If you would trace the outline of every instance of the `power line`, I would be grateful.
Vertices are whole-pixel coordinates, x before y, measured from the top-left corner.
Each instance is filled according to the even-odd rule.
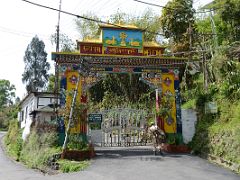
[[[7,28],[2,26],[0,26],[0,31],[2,32],[11,34],[20,36],[25,37],[32,37],[36,35],[38,35],[42,37],[44,38],[42,39],[49,40],[49,36],[41,34],[36,34],[28,32],[21,31]]]
[[[133,0],[133,1],[144,4],[157,7],[163,8],[171,10],[175,10],[175,9],[164,6],[156,4],[143,1],[137,0]]]
[[[143,1],[137,0],[133,0],[133,1],[144,4],[148,5],[162,8],[170,10],[174,11],[172,10],[177,10],[177,8],[171,8],[164,6],[156,4]],[[211,12],[222,8],[224,7],[220,7],[216,8],[213,8],[207,11],[197,11],[194,13],[198,13],[196,14]]]
[[[83,16],[68,12],[67,11],[59,10],[58,9],[43,5],[29,1],[25,0],[21,0],[23,1],[33,5],[41,7],[55,11],[63,13],[68,15],[75,16],[75,17],[91,21],[99,23],[111,25],[117,27],[124,28],[123,26],[112,23],[107,22],[100,20],[93,19],[88,17]]]
[[[129,29],[125,27],[120,25],[104,21],[100,20],[98,20],[91,18],[79,15],[69,12],[61,10],[47,6],[36,3],[26,0],[21,0],[23,1],[36,6],[48,9],[59,12],[69,15],[74,16],[78,18],[83,19],[90,21],[92,21],[98,23],[106,24],[114,26],[120,28],[127,29]],[[147,32],[148,32],[152,34],[164,36],[166,35],[163,34],[150,31],[148,31],[145,29],[146,30],[141,30]]]

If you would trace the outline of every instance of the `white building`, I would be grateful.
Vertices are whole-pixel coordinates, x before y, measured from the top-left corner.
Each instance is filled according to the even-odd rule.
[[[22,138],[25,139],[30,132],[30,129],[31,125],[34,121],[43,122],[50,122],[55,119],[55,112],[53,107],[56,102],[56,98],[54,93],[48,92],[33,92],[29,94],[20,102],[19,108],[20,106],[20,111],[18,114],[18,119],[22,128],[24,128]]]

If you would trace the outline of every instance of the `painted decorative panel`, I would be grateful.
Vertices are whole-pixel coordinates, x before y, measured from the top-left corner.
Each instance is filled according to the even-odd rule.
[[[162,110],[164,111],[163,115],[164,123],[164,129],[166,133],[175,133],[176,131],[176,108],[175,97],[174,80],[175,78],[173,73],[163,73],[162,76],[162,92],[163,96],[162,101]]]
[[[143,35],[142,31],[133,30],[113,29],[108,29],[104,28],[103,31],[103,46],[106,47],[111,46],[116,47],[135,48],[142,49],[143,45]]]

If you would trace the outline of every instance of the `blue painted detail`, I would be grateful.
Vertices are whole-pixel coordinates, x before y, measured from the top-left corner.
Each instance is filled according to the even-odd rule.
[[[174,80],[174,88],[175,90],[179,90],[180,82],[179,80]]]
[[[51,55],[51,59],[53,60],[57,60],[55,59],[59,57],[59,55],[57,54],[52,53]]]
[[[177,124],[177,133],[182,134],[182,124]]]
[[[110,68],[105,68],[105,71],[113,71],[113,68],[109,67]]]
[[[169,69],[166,69],[165,68],[161,69],[162,71],[162,73],[168,73],[169,71]]]
[[[180,92],[180,88],[178,87],[176,90],[176,112],[177,128],[177,133],[182,133],[182,128],[181,113],[181,99]],[[179,84],[177,85],[179,86]]]
[[[64,118],[61,116],[59,116],[58,119],[58,132],[61,133],[65,133],[65,129]]]
[[[66,90],[67,88],[67,81],[66,77],[62,77],[64,78],[61,78],[60,83],[60,88],[62,88]]]
[[[66,102],[66,92],[65,94],[66,90],[62,88],[60,90],[60,97],[59,95],[60,102],[60,106],[63,107],[65,106]]]
[[[73,70],[79,70],[80,66],[79,68],[79,65],[73,64],[72,67]]]
[[[59,90],[60,96],[59,95],[60,102],[60,106],[63,107],[65,106],[66,100],[66,96],[65,92],[67,88],[67,81],[66,77],[63,77],[60,81],[60,92]]]
[[[142,68],[133,68],[133,72],[137,73],[138,71],[139,73],[142,72]]]

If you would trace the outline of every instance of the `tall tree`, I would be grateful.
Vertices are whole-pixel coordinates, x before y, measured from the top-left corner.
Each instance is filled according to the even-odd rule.
[[[227,35],[229,35],[229,39],[232,41],[240,41],[240,4],[240,0],[216,0],[213,2],[215,2],[214,6],[217,8],[217,12],[220,16],[223,21],[224,22],[225,22],[227,29]]]
[[[4,107],[2,106],[7,106],[13,104],[13,99],[15,96],[15,86],[11,84],[10,83],[8,80],[0,79],[0,108]]]
[[[193,0],[172,0],[167,3],[166,8],[165,7],[162,11],[161,19],[160,17],[161,27],[163,32],[167,38],[172,38],[173,42],[177,45],[180,45],[187,44],[184,46],[188,46],[187,43],[188,42],[186,34],[190,24],[192,27],[194,24],[194,14],[195,10],[193,8]],[[187,50],[186,47],[180,47],[180,50]]]
[[[36,91],[41,90],[45,88],[49,77],[48,70],[50,69],[50,65],[47,61],[47,54],[45,51],[45,45],[43,41],[41,40],[36,36],[35,36],[27,47],[24,58],[25,67],[24,72],[22,75],[22,79],[23,83],[26,83],[26,88],[27,92]]]

